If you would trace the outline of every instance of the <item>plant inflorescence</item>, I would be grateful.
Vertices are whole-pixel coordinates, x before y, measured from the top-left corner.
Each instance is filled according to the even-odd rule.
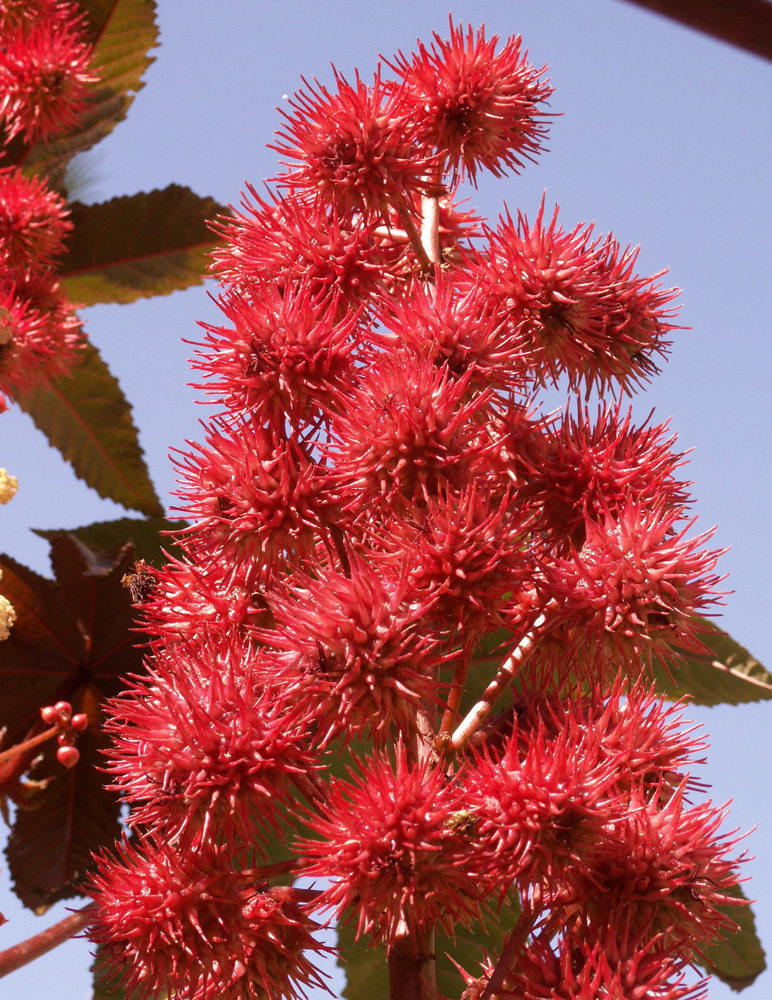
[[[450,952],[456,930],[506,912],[515,922],[501,951],[462,971],[470,998],[697,998],[706,988],[687,984],[684,971],[729,923],[723,909],[739,879],[733,837],[719,831],[726,810],[701,800],[691,772],[705,745],[651,687],[648,669],[701,649],[700,632],[720,581],[709,533],[694,534],[682,456],[665,424],[636,424],[622,402],[657,373],[675,328],[674,290],[636,271],[636,252],[585,225],[567,226],[545,206],[488,223],[459,201],[461,184],[518,170],[539,156],[548,130],[550,86],[513,37],[505,42],[451,22],[448,35],[382,62],[372,79],[336,73],[331,87],[308,80],[290,103],[274,144],[283,164],[265,198],[250,189],[240,211],[218,223],[225,244],[214,256],[224,325],[207,327],[193,363],[220,412],[206,424],[206,440],[178,456],[184,554],[159,570],[144,566],[129,583],[149,637],[148,670],[110,704],[109,780],[128,805],[131,839],[101,858],[88,888],[94,900],[92,932],[106,968],[134,996],[224,1000],[293,997],[322,984],[320,923],[335,919],[388,957],[392,998],[431,997],[438,934]],[[57,294],[51,265],[68,225],[62,201],[41,183],[7,170],[0,175],[3,296],[0,312],[0,388],[10,393],[32,372],[61,372],[79,335],[65,304],[39,307]],[[9,137],[37,135],[78,113],[79,88],[89,82],[86,53],[71,19],[65,31],[32,39],[74,69],[56,107],[41,106],[23,46],[7,45],[0,57],[1,107]],[[557,384],[570,396],[564,413],[543,414],[538,394]]]

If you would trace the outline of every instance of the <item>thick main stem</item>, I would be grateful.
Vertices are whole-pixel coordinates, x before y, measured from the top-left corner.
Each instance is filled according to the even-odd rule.
[[[390,1000],[437,1000],[436,981],[435,927],[411,929],[403,917],[400,923],[394,941],[389,945],[388,960]],[[429,703],[422,704],[416,709],[415,730],[407,744],[407,756],[413,767],[428,762],[436,752],[436,706]],[[435,666],[434,671],[436,682],[438,670]]]
[[[90,903],[78,912],[69,915],[47,929],[10,948],[0,952],[0,978],[20,968],[74,936],[89,923],[95,904]]]
[[[403,921],[396,935],[396,939],[389,948],[388,961],[390,1000],[436,1000],[436,963],[434,951],[435,929],[410,931]]]

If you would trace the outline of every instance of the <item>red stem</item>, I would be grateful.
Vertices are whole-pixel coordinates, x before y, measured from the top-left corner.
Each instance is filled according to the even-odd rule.
[[[400,210],[400,216],[404,229],[408,236],[411,246],[414,251],[423,271],[428,274],[432,272],[433,266],[422,243],[421,236],[415,224],[406,210]]]
[[[394,940],[389,946],[387,956],[390,1000],[436,1000],[437,995],[436,980],[435,933],[433,924],[412,930],[402,918]],[[416,708],[415,731],[407,741],[406,749],[409,762],[415,764],[431,763],[431,758],[436,752],[436,706],[430,701]],[[439,668],[435,666],[433,670],[435,682]]]
[[[89,903],[79,911],[70,914],[57,923],[45,930],[10,948],[0,952],[0,978],[20,968],[74,936],[89,923],[91,913],[95,908],[95,903]]]
[[[626,0],[665,16],[764,58],[772,60],[772,4],[767,0]]]
[[[446,706],[439,729],[439,735],[441,739],[445,733],[449,737],[458,721],[459,709],[470,664],[469,658],[465,656],[462,661],[457,664],[447,700]]]
[[[403,935],[398,934],[396,941],[390,946],[388,956],[389,990],[390,1000],[436,1000],[436,969],[434,949],[434,929],[409,933],[406,927]]]
[[[39,745],[45,742],[62,731],[63,725],[55,725],[47,730],[21,743],[11,747],[4,751],[0,752],[0,764]]]
[[[479,1000],[490,1000],[493,996],[504,992],[502,988],[509,972],[513,969],[516,958],[525,945],[534,925],[534,920],[529,907],[524,905],[517,922],[509,936],[499,957],[497,963]]]

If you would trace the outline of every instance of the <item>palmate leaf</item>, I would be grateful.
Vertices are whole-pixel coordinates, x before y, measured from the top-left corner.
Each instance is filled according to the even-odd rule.
[[[93,975],[93,992],[91,1000],[128,1000],[128,992],[120,986],[114,983],[104,974],[102,957],[104,949],[101,945],[97,948],[91,967]]]
[[[207,226],[207,220],[227,211],[210,198],[197,196],[189,188],[173,184],[162,190],[115,198],[101,204],[87,205],[76,202],[70,205],[73,231],[67,242],[67,254],[61,263],[60,274],[70,298],[82,305],[117,302],[130,303],[141,297],[167,294],[202,282],[206,275],[209,251],[219,242]]]
[[[72,466],[76,474],[103,497],[111,498],[123,506],[153,516],[163,516],[163,509],[150,479],[131,414],[131,409],[118,383],[94,346],[88,343],[82,352],[80,361],[70,376],[61,378],[48,388],[31,389],[17,395],[18,405],[31,416],[36,425]]]
[[[486,953],[495,961],[503,948],[506,936],[515,924],[518,910],[508,901],[498,914],[485,912],[482,920],[467,928],[457,924],[455,942],[443,934],[437,934],[435,950],[437,957],[437,990],[439,995],[446,997],[460,997],[466,985],[454,961],[473,977],[481,975],[480,963]],[[345,970],[347,983],[342,995],[348,1000],[389,1000],[389,977],[385,949],[379,946],[371,947],[363,938],[356,942],[356,923],[338,925],[339,966]]]
[[[728,930],[719,942],[705,949],[705,960],[698,963],[709,973],[716,976],[737,992],[752,984],[759,974],[766,969],[765,952],[756,933],[754,916],[750,906],[729,906],[720,907],[730,920],[737,925],[737,930]],[[742,889],[738,886],[727,891],[727,895],[733,896],[739,899],[745,899]]]
[[[132,542],[135,558],[160,568],[166,561],[164,551],[175,557],[181,557],[182,551],[166,533],[179,531],[187,526],[187,522],[181,520],[173,521],[162,518],[151,517],[145,519],[123,518],[111,521],[99,522],[73,529],[31,529],[39,536],[50,540],[63,535],[72,535],[92,547],[106,549],[117,548],[128,542]]]
[[[670,668],[670,674],[659,661],[654,664],[654,676],[658,689],[671,699],[689,695],[693,703],[708,706],[714,706],[721,703],[734,705],[772,699],[772,675],[739,643],[708,620],[699,619],[705,631],[699,633],[699,639],[712,652],[704,654],[683,654],[683,660]]]
[[[54,902],[78,895],[77,885],[92,866],[92,851],[111,847],[120,835],[120,805],[116,797],[104,791],[105,776],[100,769],[104,767],[107,742],[98,732],[85,731],[78,739],[80,758],[74,769],[66,770],[56,759],[56,744],[49,742],[29,775],[36,781],[48,782],[46,788],[31,799],[30,807],[18,810],[6,851],[15,891],[24,906],[37,912],[44,912]]]
[[[158,30],[155,20],[156,0],[79,0],[87,15],[87,34],[94,47],[93,66],[100,76],[100,82],[93,88],[88,107],[78,127],[64,137],[45,143],[41,142],[28,149],[18,141],[11,144],[8,154],[12,162],[22,163],[26,172],[46,173],[58,187],[66,165],[73,156],[90,148],[108,134],[125,116],[136,93],[143,85],[142,76],[153,59],[148,53],[157,43]]]
[[[9,638],[0,645],[0,700],[8,747],[44,729],[39,708],[63,700],[89,717],[89,728],[77,741],[82,759],[68,772],[55,759],[56,745],[46,744],[42,759],[31,769],[31,779],[51,782],[34,792],[24,808],[19,808],[7,848],[9,868],[17,894],[25,906],[38,910],[77,893],[72,883],[81,880],[91,865],[91,852],[112,844],[120,832],[117,797],[104,789],[102,749],[107,745],[101,724],[101,703],[122,691],[125,675],[142,673],[143,658],[134,628],[134,616],[129,594],[121,581],[135,560],[131,545],[113,552],[95,551],[72,536],[59,536],[50,542],[55,580],[45,578],[1,555],[2,592],[12,603],[18,616]],[[15,776],[5,774],[4,792],[13,794],[7,783]]]

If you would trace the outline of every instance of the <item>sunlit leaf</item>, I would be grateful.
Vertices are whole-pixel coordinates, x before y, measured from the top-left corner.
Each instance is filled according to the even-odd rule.
[[[706,631],[699,635],[701,642],[710,649],[711,654],[684,654],[684,661],[670,667],[670,676],[661,663],[655,663],[654,674],[658,688],[669,697],[676,698],[690,694],[692,703],[709,706],[725,703],[734,705],[772,699],[772,676],[760,662],[735,640],[706,619],[701,621]]]
[[[693,703],[708,706],[720,704],[740,704],[772,699],[772,674],[742,645],[707,619],[699,619],[701,629],[699,639],[710,651],[703,654],[688,653],[680,649],[673,649],[681,659],[667,668],[659,661],[653,662],[652,677],[657,687],[666,697],[675,699],[688,695]],[[464,706],[468,708],[482,693],[495,676],[498,668],[506,659],[516,640],[508,630],[499,630],[484,637],[475,650],[465,693]],[[538,644],[533,653],[534,661],[539,661]]]
[[[17,402],[72,466],[76,474],[103,497],[108,497],[128,508],[150,515],[163,516],[163,510],[150,479],[131,414],[131,408],[118,383],[94,346],[89,343],[83,350],[80,362],[71,375],[60,379],[49,388],[28,390],[17,395]]]
[[[756,933],[754,915],[751,906],[728,906],[720,907],[737,926],[737,930],[728,930],[720,942],[705,949],[705,961],[700,963],[707,971],[729,985],[737,993],[752,983],[766,968],[765,952]],[[740,899],[746,898],[739,886],[728,890],[727,894]]]
[[[166,294],[202,282],[206,275],[209,251],[219,242],[207,226],[207,220],[226,211],[211,198],[197,196],[188,188],[173,184],[164,189],[115,198],[101,204],[87,205],[76,202],[71,204],[73,231],[67,242],[67,254],[62,261],[60,272],[70,299],[83,305],[114,302],[128,303],[142,297]]]
[[[39,536],[50,540],[61,535],[71,534],[92,547],[107,549],[117,548],[128,542],[133,544],[135,557],[160,568],[166,561],[163,550],[176,557],[181,556],[181,551],[171,538],[166,536],[165,532],[182,530],[188,523],[184,521],[172,521],[162,518],[149,517],[145,519],[123,518],[111,521],[99,522],[73,529],[31,529]]]

